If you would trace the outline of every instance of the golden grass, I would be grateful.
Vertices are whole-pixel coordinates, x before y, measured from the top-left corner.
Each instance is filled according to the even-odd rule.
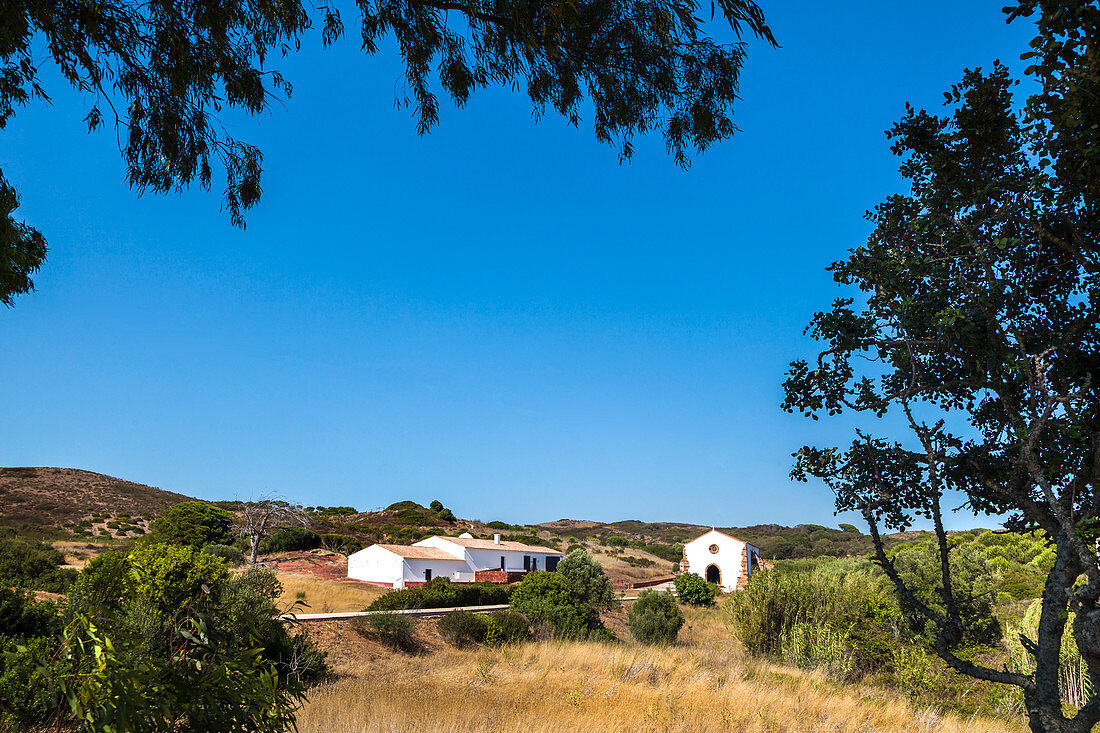
[[[683,608],[687,619],[676,647],[650,648],[628,643],[539,642],[502,649],[455,649],[442,643],[431,620],[416,620],[416,635],[425,653],[411,656],[390,651],[353,633],[348,622],[318,622],[304,625],[317,642],[330,651],[337,680],[314,688],[298,719],[300,733],[471,733],[485,731],[545,733],[568,731],[572,733],[663,731],[670,733],[778,733],[812,731],[839,733],[995,733],[1024,730],[1023,724],[985,718],[961,718],[918,707],[897,693],[858,685],[844,686],[816,673],[782,667],[748,657],[733,638],[723,610]],[[343,583],[280,573],[290,595],[299,587],[333,602]]]
[[[287,609],[297,601],[304,601],[309,607],[299,607],[294,610],[299,613],[320,613],[354,611],[360,611],[385,592],[383,589],[355,581],[326,580],[312,575],[277,571],[277,578],[283,586],[283,590],[277,602],[280,608]]]
[[[699,645],[662,648],[570,642],[539,642],[501,650],[444,648],[424,656],[376,656],[362,661],[355,676],[317,687],[297,720],[301,733],[341,733],[427,731],[446,733],[490,731],[558,732],[631,731],[780,733],[785,731],[888,732],[895,731],[988,733],[1023,730],[1021,726],[985,719],[960,719],[914,708],[898,695],[837,685],[820,675],[782,668],[748,659],[733,642],[714,641]]]

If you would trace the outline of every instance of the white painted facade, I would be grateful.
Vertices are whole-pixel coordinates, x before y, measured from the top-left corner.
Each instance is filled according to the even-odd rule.
[[[348,578],[399,588],[411,582],[422,582],[439,577],[448,577],[454,582],[471,582],[475,580],[475,572],[482,570],[502,570],[518,572],[553,569],[564,554],[551,548],[525,545],[521,543],[502,541],[497,534],[493,540],[478,540],[467,534],[457,538],[434,536],[408,546],[376,544],[352,554],[348,559]]]
[[[689,542],[685,543],[681,571],[694,573],[711,582],[715,582],[724,592],[731,592],[743,586],[748,581],[748,577],[760,567],[759,548],[714,529]]]

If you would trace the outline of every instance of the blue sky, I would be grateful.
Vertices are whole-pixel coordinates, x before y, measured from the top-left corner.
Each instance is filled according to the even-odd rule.
[[[22,194],[21,215],[45,234],[52,250],[33,293],[0,314],[5,354],[0,361],[0,465],[76,466],[212,500],[276,492],[301,503],[376,508],[401,499],[441,500],[461,516],[531,523],[562,518],[670,520],[720,525],[834,523],[831,494],[820,485],[789,482],[790,454],[805,442],[846,443],[852,423],[842,419],[814,423],[779,410],[785,365],[813,348],[800,332],[811,315],[840,294],[823,268],[868,235],[864,211],[902,185],[883,133],[907,102],[934,107],[965,68],[1003,59],[1018,71],[1031,28],[1003,22],[1000,0],[963,3],[762,3],[782,49],[752,43],[735,119],[742,132],[679,170],[656,138],[639,142],[633,164],[619,165],[615,151],[552,116],[534,124],[526,98],[502,89],[482,91],[461,111],[444,101],[436,131],[418,139],[411,111],[393,108],[402,70],[390,47],[367,59],[351,37],[325,53],[313,34],[301,54],[278,63],[296,87],[289,104],[257,119],[234,120],[234,133],[265,151],[264,194],[243,232],[230,227],[215,192],[139,198],[128,188],[112,134],[86,135],[81,122],[89,103],[47,74],[54,105],[24,107],[0,136],[0,168]],[[961,514],[953,525],[991,524]]]

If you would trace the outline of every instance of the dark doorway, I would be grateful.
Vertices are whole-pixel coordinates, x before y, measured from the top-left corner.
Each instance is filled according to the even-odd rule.
[[[712,564],[707,566],[705,573],[705,577],[706,581],[712,583],[720,585],[721,583],[721,573],[719,568],[716,565]]]
[[[505,570],[506,565],[505,562],[505,556],[501,556],[500,559],[500,568],[502,571]]]
[[[524,571],[530,571],[531,567],[531,557],[525,555],[524,558],[523,565]]]
[[[555,571],[559,561],[559,557],[551,557],[546,558],[546,571]]]
[[[432,577],[432,571],[429,567],[429,569],[425,569],[424,574],[425,581],[431,581]]]
[[[531,570],[534,571],[538,571],[537,558],[532,558],[531,566]]]

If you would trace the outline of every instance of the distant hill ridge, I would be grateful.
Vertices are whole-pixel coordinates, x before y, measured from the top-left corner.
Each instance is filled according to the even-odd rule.
[[[125,514],[136,516],[158,514],[169,506],[194,499],[185,495],[85,470],[66,468],[42,467],[0,467],[0,524],[11,526],[57,527],[69,522],[79,521],[93,515],[114,515]]]

